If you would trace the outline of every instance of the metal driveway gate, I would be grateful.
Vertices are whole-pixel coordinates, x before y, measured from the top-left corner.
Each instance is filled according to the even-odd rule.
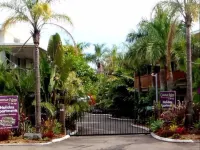
[[[112,112],[105,111],[101,112],[103,111],[99,112],[86,112],[79,114],[79,117],[74,120],[74,122],[76,125],[76,132],[74,135],[80,136],[99,135],[121,135],[140,134],[149,134],[149,132],[146,127],[146,129],[142,129],[140,124],[145,124],[143,123],[149,124],[148,121],[150,120],[141,118],[142,119],[133,119],[125,118],[119,117],[121,118],[115,117]]]

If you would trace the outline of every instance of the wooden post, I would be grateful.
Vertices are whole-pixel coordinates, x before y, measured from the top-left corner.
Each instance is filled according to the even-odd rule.
[[[64,135],[66,135],[66,131],[65,122],[65,109],[64,104],[60,104],[60,122],[62,126],[61,129],[61,133]]]

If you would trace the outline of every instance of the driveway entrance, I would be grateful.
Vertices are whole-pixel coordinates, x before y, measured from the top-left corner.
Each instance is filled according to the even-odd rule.
[[[141,134],[149,134],[149,131],[137,127],[137,123],[139,123],[134,119],[127,119],[113,118],[111,115],[107,114],[100,114],[84,113],[80,119],[76,120],[76,123],[78,131],[75,135],[78,136],[82,136],[101,135],[122,135]]]

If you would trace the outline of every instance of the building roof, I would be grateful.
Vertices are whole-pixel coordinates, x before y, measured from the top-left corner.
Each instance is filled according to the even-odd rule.
[[[0,43],[0,46],[4,46],[10,48],[11,48],[11,53],[15,56],[19,58],[33,59],[34,57],[34,44],[32,43],[27,43],[25,46],[24,43]],[[46,53],[46,50],[40,47],[39,48],[41,53]],[[20,47],[24,46],[23,47],[23,48]]]
[[[24,45],[25,48],[26,46],[27,48],[30,47],[34,47],[34,44],[32,43],[26,43],[25,46],[24,43],[0,43],[0,46],[5,46],[13,48],[16,47],[17,48],[18,47],[22,47]],[[46,50],[40,47],[39,47],[41,50],[46,51]]]

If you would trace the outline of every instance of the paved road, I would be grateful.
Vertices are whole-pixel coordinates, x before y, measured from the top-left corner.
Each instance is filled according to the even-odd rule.
[[[88,137],[84,136],[78,137],[70,137],[72,138],[66,140],[59,143],[54,144],[46,146],[24,146],[16,147],[18,146],[2,147],[0,145],[0,149],[5,150],[200,150],[200,144],[198,143],[180,143],[182,144],[173,143],[161,142],[154,139],[149,136],[151,135],[136,135],[132,136],[92,136]]]
[[[148,133],[148,132],[142,129],[133,127],[132,128],[131,123],[133,123],[133,120],[116,120],[110,119],[108,115],[95,114],[91,114],[87,113],[82,119],[77,122],[78,126],[78,135],[98,135],[117,134],[127,134],[144,133]]]

